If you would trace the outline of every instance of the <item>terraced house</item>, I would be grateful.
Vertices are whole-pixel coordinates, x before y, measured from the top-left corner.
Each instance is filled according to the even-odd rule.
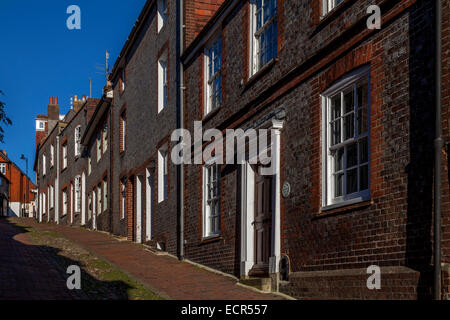
[[[68,218],[53,219],[51,187],[57,177],[45,166],[52,142],[60,136],[58,148],[63,147],[66,124],[59,122],[38,147],[39,209],[41,220],[75,223],[110,232],[235,276],[267,290],[280,291],[298,298],[422,299],[438,295],[449,299],[450,279],[450,202],[448,161],[449,131],[449,65],[450,1],[412,0],[369,1],[365,0],[259,0],[191,1],[147,1],[111,73],[109,83],[81,132],[85,164],[55,190],[71,194],[62,198]],[[81,176],[81,194],[75,202],[81,204],[81,218],[69,207],[74,176]],[[381,269],[381,288],[372,289],[367,286],[369,266]],[[222,140],[232,130],[232,142],[243,142],[244,156]],[[374,4],[380,11],[380,29],[366,23],[376,11],[367,10]],[[173,130],[185,128],[194,140],[172,137]],[[253,143],[261,140],[261,129],[269,130],[268,143]],[[173,161],[181,149],[186,161],[181,166]],[[199,144],[195,144],[199,123],[205,133]],[[271,163],[259,161],[263,154],[271,156]],[[199,154],[203,156],[200,164],[193,161]],[[444,23],[439,23],[437,12],[441,12]]]

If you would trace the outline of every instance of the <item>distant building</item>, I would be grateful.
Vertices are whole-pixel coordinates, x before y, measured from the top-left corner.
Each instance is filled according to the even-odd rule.
[[[0,173],[0,217],[6,217],[8,212],[9,192],[9,185],[10,183],[6,176]]]
[[[8,200],[7,213],[4,215],[11,217],[33,217],[35,195],[33,191],[36,187],[26,174],[13,162],[9,159],[6,150],[0,150],[0,171],[2,179],[2,185],[0,187],[3,191],[3,180],[6,179],[9,184],[9,190],[7,198]],[[5,204],[1,201],[6,198],[0,195],[0,205]]]

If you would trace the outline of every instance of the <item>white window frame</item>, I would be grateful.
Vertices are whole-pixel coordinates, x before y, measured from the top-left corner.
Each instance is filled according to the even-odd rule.
[[[326,16],[326,15],[337,7],[345,1],[343,0],[322,0],[322,17]]]
[[[370,95],[371,90],[370,85],[370,69],[367,67],[362,67],[344,77],[328,89],[321,95],[322,103],[322,162],[323,166],[322,175],[322,203],[323,209],[330,209],[337,207],[370,200],[370,181],[371,163],[370,150],[371,146],[370,135],[371,128],[370,113],[371,102]],[[358,115],[357,111],[359,108],[356,95],[357,85],[367,82],[367,131],[358,135]],[[353,101],[354,118],[353,125],[354,134],[352,138],[343,141],[345,116],[343,109],[344,107],[344,92],[348,92],[354,90]],[[339,118],[343,118],[340,122],[340,128],[341,142],[334,145],[331,144],[332,134],[330,127],[332,122],[334,122],[331,118],[331,98],[341,94],[341,110]],[[335,197],[335,157],[332,155],[339,150],[344,149],[342,163],[342,170],[336,171],[344,174],[342,196]],[[347,188],[346,181],[347,171],[357,168],[357,185],[358,191],[347,195]],[[347,147],[357,144],[357,165],[347,168]],[[367,190],[360,190],[360,168],[367,165],[368,167]],[[360,163],[360,142],[367,138],[367,162]]]
[[[68,165],[68,156],[67,143],[65,143],[65,145],[64,143],[62,147],[63,157],[63,169],[66,169]]]
[[[42,172],[43,176],[45,176],[47,172],[45,171],[47,170],[46,165],[46,156],[47,155],[43,154],[42,159]]]
[[[6,173],[6,163],[1,163],[0,166],[0,172],[5,175]]]
[[[74,205],[74,186],[72,182],[70,185],[70,207],[71,221],[73,222]]]
[[[75,157],[77,157],[81,156],[81,125],[80,125],[76,127],[74,133],[74,151]]]
[[[108,125],[106,121],[103,126],[102,133],[102,150],[103,154],[107,151],[108,145]]]
[[[167,144],[166,144],[158,150],[158,203],[160,203],[164,201],[168,198],[168,154],[169,156],[168,148]]]
[[[63,216],[66,216],[68,213],[68,192],[67,188],[65,189],[64,189],[62,193],[63,203]]]
[[[54,187],[52,184],[49,189],[49,195],[50,209],[53,209],[54,207]]]
[[[89,155],[88,160],[88,175],[89,177],[92,171],[92,159],[91,155]]]
[[[81,212],[81,175],[80,177],[79,175],[75,177],[74,182],[74,192],[75,212],[77,213]]]
[[[203,215],[203,238],[208,238],[215,237],[219,236],[221,231],[220,228],[220,179],[220,166],[216,164],[208,164],[203,167]],[[217,230],[213,229],[212,226],[211,220],[215,220],[217,218],[218,226]],[[212,172],[215,173],[216,180],[209,182],[209,176]],[[211,215],[211,207],[218,207],[216,215]],[[214,189],[213,193],[213,197],[210,198],[212,189]]]
[[[102,155],[102,147],[101,142],[102,144],[102,140],[101,129],[97,134],[96,141],[97,161],[98,163],[101,159]]]
[[[121,187],[121,192],[120,196],[121,200],[121,219],[125,219],[126,207],[126,183],[127,185],[126,179],[122,178],[121,181],[120,185]]]
[[[127,125],[126,112],[123,112],[120,117],[120,119],[122,127],[122,149],[120,150],[121,152],[126,150],[126,133]]]
[[[218,107],[222,104],[222,61],[223,63],[222,37],[220,35],[213,37],[213,39],[205,49],[204,52],[204,87],[205,89],[204,96],[205,105],[204,109],[205,111],[205,116]],[[219,69],[214,73],[215,60],[218,56]],[[219,101],[216,101],[216,91],[214,91],[215,85],[217,83],[219,83],[218,89],[218,93]]]
[[[92,193],[89,193],[88,196],[88,221],[92,219],[92,216],[94,208],[93,202]]]
[[[54,157],[55,151],[53,143],[50,147],[50,167],[52,168],[54,165]]]
[[[157,3],[157,32],[159,33],[165,24],[167,19],[167,0],[158,0]]]
[[[125,91],[126,87],[126,68],[123,68],[121,72],[120,82],[121,88],[120,86],[121,92],[122,94]]]
[[[103,195],[103,211],[106,211],[108,208],[108,183],[106,179],[104,179],[102,185],[103,191],[102,197]]]
[[[167,107],[169,94],[168,91],[168,55],[167,50],[158,58],[158,113],[160,113],[163,109]]]
[[[45,192],[41,195],[43,195],[43,214],[46,214],[47,213],[46,208],[47,210],[47,196]]]
[[[92,211],[93,215],[97,215],[97,198],[96,200],[97,193],[96,191],[97,187],[94,187],[93,191],[92,192]]]
[[[250,0],[250,59],[249,78],[255,74],[274,59],[278,56],[277,44],[278,40],[277,9],[278,7],[277,0]],[[260,45],[259,39],[261,34],[262,34],[270,28],[271,28],[275,25],[276,29],[275,38],[273,41],[275,41],[275,55],[263,65],[260,65],[260,53],[259,49]],[[276,7],[274,11],[273,16],[263,23],[261,27],[257,30],[257,20],[256,16],[257,12],[257,1],[262,1],[262,6],[272,1],[275,3]],[[262,18],[264,15],[262,13]],[[262,8],[259,10],[263,10]]]
[[[97,214],[101,214],[102,212],[102,188],[100,184],[96,189],[97,191]]]

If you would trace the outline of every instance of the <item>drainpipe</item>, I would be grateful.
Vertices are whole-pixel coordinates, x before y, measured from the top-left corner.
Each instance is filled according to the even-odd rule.
[[[56,180],[54,188],[53,196],[55,215],[55,220],[56,224],[59,224],[59,216],[60,212],[59,207],[59,199],[60,191],[59,193],[60,181],[60,151],[60,137],[59,134],[56,138],[56,142],[57,146],[56,151],[56,160],[57,158],[56,167],[57,173]],[[50,216],[50,211],[48,216],[49,218]],[[55,159],[55,154],[54,157]]]
[[[177,91],[176,102],[177,106],[176,111],[176,115],[177,129],[182,129],[184,120],[183,118],[184,106],[184,83],[183,78],[184,70],[181,61],[181,56],[184,45],[183,32],[184,34],[184,19],[183,15],[184,9],[184,0],[178,0],[176,13],[177,19],[177,26],[176,37],[177,41],[176,46],[176,75]],[[183,164],[177,165],[177,203],[178,225],[179,247],[178,258],[183,261],[184,257],[184,179]]]
[[[112,102],[110,102],[109,107],[109,112],[108,110],[109,116],[109,149],[110,157],[109,162],[110,160],[109,175],[108,181],[109,195],[108,201],[109,203],[109,218],[110,228],[109,232],[114,235],[113,218],[113,180],[113,173],[112,175],[113,167],[113,143],[112,136],[113,138],[112,121]]]
[[[443,146],[444,145],[442,135],[441,107],[442,97],[441,95],[442,81],[442,4],[441,0],[437,0],[436,3],[436,83],[436,125],[435,154],[435,165],[434,206],[435,210],[434,219],[434,263],[435,267],[434,274],[434,296],[435,300],[441,300],[441,187],[442,159],[441,154]]]

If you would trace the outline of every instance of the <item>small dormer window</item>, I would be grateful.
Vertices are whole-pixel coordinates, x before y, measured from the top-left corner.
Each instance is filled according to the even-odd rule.
[[[323,5],[322,16],[324,16],[326,15],[343,2],[345,0],[323,0]]]
[[[0,171],[4,176],[6,173],[6,163],[1,163],[0,166]]]
[[[126,70],[127,69],[123,68],[120,76],[120,91],[122,94],[125,90],[126,86]]]
[[[158,0],[157,5],[158,17],[157,21],[157,25],[158,33],[159,33],[166,22],[167,18],[167,0]]]

